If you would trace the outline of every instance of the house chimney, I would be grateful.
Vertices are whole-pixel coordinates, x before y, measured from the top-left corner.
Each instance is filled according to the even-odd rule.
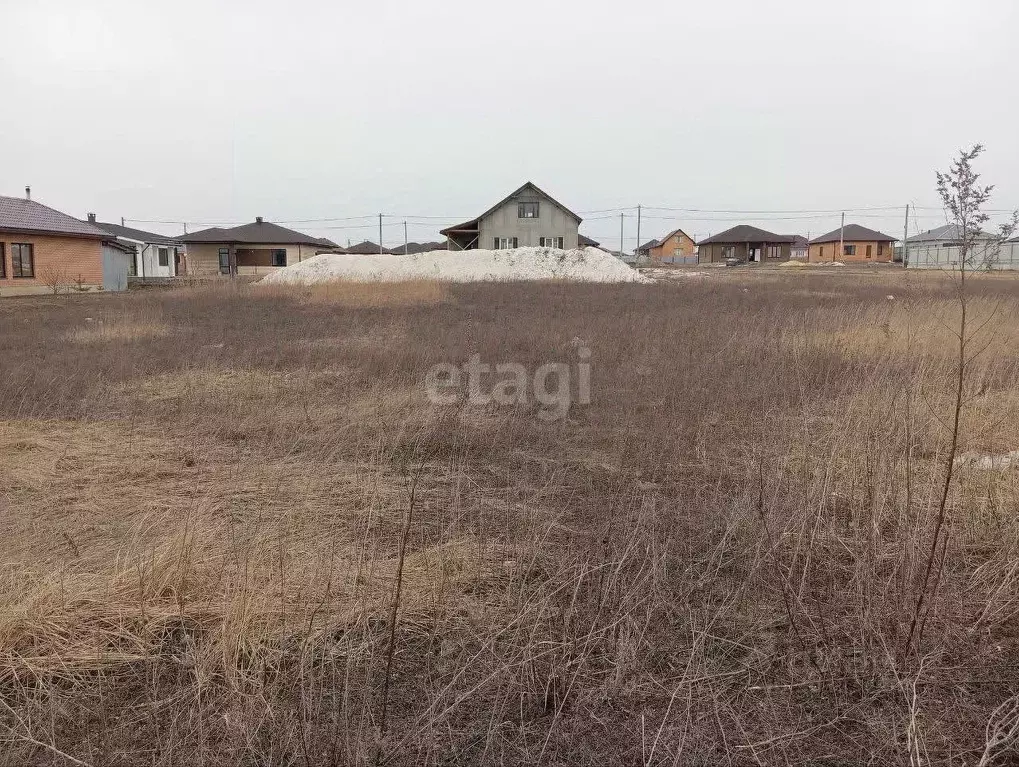
[[[26,199],[30,201],[31,199],[31,187],[26,185],[25,189]]]
[[[96,223],[96,214],[94,213],[88,213],[87,216],[88,221],[91,225]]]
[[[256,219],[256,223],[258,224],[262,224],[263,222],[263,217],[261,216],[257,216]]]

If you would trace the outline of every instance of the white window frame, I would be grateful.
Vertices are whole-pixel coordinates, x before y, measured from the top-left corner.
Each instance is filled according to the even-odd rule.
[[[543,237],[539,238],[539,247],[545,247],[555,249],[565,249],[564,237],[561,236],[557,237]]]

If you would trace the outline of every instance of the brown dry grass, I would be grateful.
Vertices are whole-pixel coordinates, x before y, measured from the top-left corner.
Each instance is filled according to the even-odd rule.
[[[0,765],[355,764],[864,764],[976,762],[990,713],[1019,686],[1019,472],[964,470],[952,492],[949,543],[918,656],[900,657],[934,510],[951,393],[952,329],[958,311],[945,278],[895,273],[857,279],[799,270],[645,286],[495,285],[330,286],[322,290],[219,286],[135,295],[8,300],[0,305],[0,738]],[[432,363],[450,361],[575,362],[576,337],[593,349],[593,402],[553,425],[535,418],[535,407],[431,406],[421,384]],[[973,307],[987,346],[971,367],[962,448],[1001,452],[1019,447],[1019,304],[1009,279],[975,278]],[[390,680],[388,728],[378,731],[397,558],[412,485],[416,486]]]

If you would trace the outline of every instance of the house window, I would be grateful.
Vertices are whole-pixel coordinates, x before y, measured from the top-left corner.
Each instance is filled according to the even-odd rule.
[[[158,250],[158,265],[161,267],[168,267],[169,263],[169,253],[168,248],[160,247]]]
[[[559,249],[564,249],[564,237],[541,237],[539,240],[539,246],[543,247]]]
[[[286,249],[274,249],[272,252],[272,266],[277,267],[286,267]]]
[[[872,245],[868,244],[866,247],[866,258],[872,258]]]
[[[782,257],[782,250],[780,245],[769,245],[767,249],[767,258],[772,259],[778,259]]]
[[[134,277],[137,276],[137,253],[136,251],[130,254],[130,258],[128,266],[128,276]]]
[[[4,243],[0,242],[0,278],[6,278],[6,261],[5,254]]]
[[[722,246],[722,259],[735,258],[735,246],[733,245]]]
[[[518,203],[518,218],[525,219],[535,219],[539,217],[539,203],[536,201],[532,202],[522,202]]]
[[[498,250],[501,249],[514,249],[518,247],[518,238],[514,237],[513,238],[497,237],[494,240],[494,248]]]
[[[824,255],[824,249],[823,245],[818,247],[819,249],[818,253],[819,257],[823,257]]]
[[[34,249],[32,244],[11,243],[12,276],[16,278],[34,278]]]
[[[856,256],[856,245],[844,245],[843,250],[843,255],[848,256]]]
[[[884,244],[882,243],[878,243],[878,247],[877,254],[879,257],[883,256],[884,252]]]
[[[219,262],[219,270],[221,274],[231,274],[230,253],[229,248],[220,248],[218,252]]]

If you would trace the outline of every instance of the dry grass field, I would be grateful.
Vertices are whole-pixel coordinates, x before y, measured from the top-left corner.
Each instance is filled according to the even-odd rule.
[[[1014,765],[1007,748],[985,750],[991,713],[1019,690],[1019,470],[961,468],[950,487],[945,538],[909,650],[905,646],[923,579],[949,446],[959,309],[949,278],[888,270],[871,276],[742,271],[655,285],[335,285],[301,290],[232,285],[113,295],[0,300],[0,766],[341,765]],[[997,454],[1019,449],[1019,281],[1006,277],[974,277],[970,283],[971,343],[960,449]],[[592,400],[555,423],[538,418],[535,406],[431,405],[422,382],[432,364],[450,362],[576,363],[578,338],[591,348]]]

